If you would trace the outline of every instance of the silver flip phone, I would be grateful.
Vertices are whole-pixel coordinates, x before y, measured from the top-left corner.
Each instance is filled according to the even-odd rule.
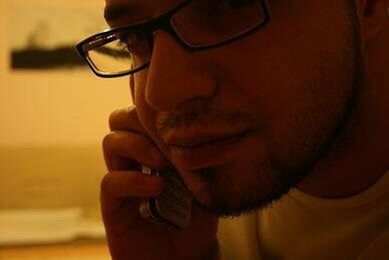
[[[142,166],[142,172],[145,174],[160,176],[164,178],[167,183],[167,188],[157,197],[141,201],[139,210],[141,215],[145,218],[159,224],[176,229],[182,229],[189,226],[191,214],[191,196],[182,181],[175,169],[170,168],[163,170],[157,170]]]

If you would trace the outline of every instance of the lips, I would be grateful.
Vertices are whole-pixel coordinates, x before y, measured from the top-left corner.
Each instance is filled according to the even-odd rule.
[[[171,134],[167,136],[165,143],[170,146],[178,147],[183,148],[194,148],[214,143],[237,136],[242,134],[242,132],[234,133],[223,133],[225,134],[217,133],[207,133],[203,132],[193,133],[180,133],[171,133]]]
[[[250,131],[246,129],[240,129],[238,130],[221,132],[217,130],[205,131],[188,130],[184,131],[173,131],[166,134],[163,139],[170,149],[171,159],[176,166],[184,170],[194,170],[215,165],[220,164],[231,159],[234,153],[237,149],[239,145],[246,137]]]

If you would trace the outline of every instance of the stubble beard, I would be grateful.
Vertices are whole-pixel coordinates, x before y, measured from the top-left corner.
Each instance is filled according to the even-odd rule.
[[[247,182],[245,187],[241,187],[240,190],[230,189],[223,177],[223,173],[218,174],[218,168],[214,167],[199,170],[200,174],[206,178],[210,188],[206,197],[199,194],[193,194],[194,202],[198,207],[222,217],[240,216],[271,206],[294,188],[304,177],[308,175],[317,164],[325,159],[334,146],[341,147],[345,136],[345,129],[351,125],[357,124],[359,104],[364,85],[364,67],[361,50],[360,27],[355,12],[350,12],[351,33],[345,37],[344,55],[341,62],[333,62],[323,67],[337,66],[337,74],[330,75],[333,82],[330,86],[325,78],[329,75],[322,74],[322,86],[310,86],[311,89],[323,88],[344,89],[345,94],[341,99],[343,104],[336,115],[329,121],[323,122],[327,126],[331,126],[325,131],[304,140],[304,132],[301,137],[303,141],[299,143],[300,156],[291,159],[292,163],[287,163],[274,153],[268,160],[254,162],[252,167],[255,181]]]

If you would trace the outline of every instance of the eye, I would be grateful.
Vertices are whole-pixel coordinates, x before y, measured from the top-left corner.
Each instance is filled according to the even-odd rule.
[[[124,34],[120,35],[118,45],[121,47],[125,48],[129,51],[131,52],[137,50],[144,41],[144,37],[140,34],[136,33],[130,33],[128,34]]]

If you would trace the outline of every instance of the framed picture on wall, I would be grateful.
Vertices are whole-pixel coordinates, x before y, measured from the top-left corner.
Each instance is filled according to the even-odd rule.
[[[8,40],[10,48],[9,59],[9,67],[11,71],[16,70],[47,70],[70,69],[80,69],[85,68],[85,65],[75,51],[74,46],[78,41],[91,34],[101,30],[106,27],[102,14],[96,7],[97,1],[94,1],[92,8],[85,3],[80,4],[80,1],[49,1],[39,0],[29,1],[13,0],[6,3],[7,12]],[[87,1],[91,5],[91,0]]]

